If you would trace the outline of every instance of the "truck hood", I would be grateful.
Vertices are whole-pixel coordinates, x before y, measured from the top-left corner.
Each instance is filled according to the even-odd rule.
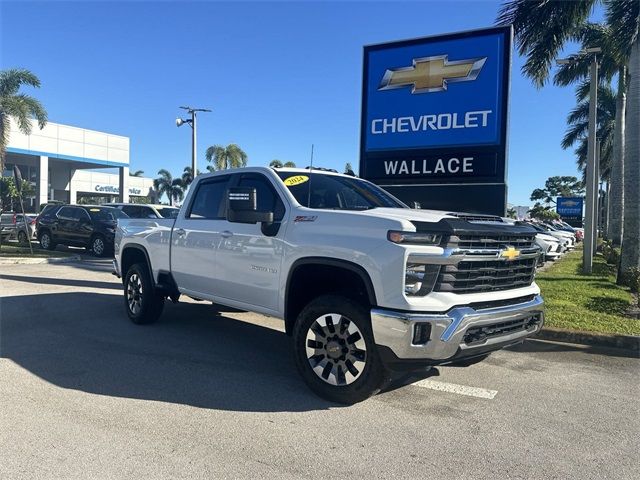
[[[455,218],[445,211],[431,210],[396,208],[376,208],[368,210],[360,211],[356,213],[374,217],[398,220],[428,222],[437,222],[444,218]]]

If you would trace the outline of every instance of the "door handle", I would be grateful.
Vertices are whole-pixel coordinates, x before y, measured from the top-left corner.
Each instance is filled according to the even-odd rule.
[[[232,236],[233,234],[233,232],[227,230],[220,233],[223,238],[228,238]]]
[[[183,236],[187,233],[186,232],[184,229],[180,228],[173,231],[179,236]]]

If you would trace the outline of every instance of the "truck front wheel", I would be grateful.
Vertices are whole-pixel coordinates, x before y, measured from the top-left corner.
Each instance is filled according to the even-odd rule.
[[[161,315],[164,305],[164,296],[156,292],[152,283],[150,274],[146,265],[138,263],[131,266],[127,272],[125,277],[124,288],[124,301],[128,316],[135,324],[147,324],[155,322]]]
[[[370,323],[369,312],[357,303],[345,297],[333,295],[325,295],[314,300],[305,307],[298,317],[293,331],[294,351],[296,365],[305,382],[318,395],[328,400],[345,404],[353,404],[364,400],[380,391],[384,386],[389,376],[380,359],[376,348]]]

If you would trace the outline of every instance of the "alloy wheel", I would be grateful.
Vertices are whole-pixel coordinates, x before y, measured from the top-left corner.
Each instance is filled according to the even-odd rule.
[[[95,238],[92,245],[92,249],[95,254],[99,256],[103,254],[104,250],[104,242],[101,238],[97,237],[99,238]]]
[[[43,233],[40,238],[40,242],[42,246],[44,249],[48,249],[50,244],[50,238],[48,234],[47,233]]]
[[[305,345],[307,357],[311,367],[318,377],[332,385],[342,386],[351,384],[360,377],[365,367],[367,358],[366,345],[362,333],[354,323],[346,317],[336,313],[330,313],[316,319],[307,332]]]
[[[129,278],[127,285],[127,289],[126,293],[127,297],[127,303],[130,310],[132,314],[137,315],[141,311],[142,307],[142,293],[143,289],[141,279],[137,273],[133,273]]]

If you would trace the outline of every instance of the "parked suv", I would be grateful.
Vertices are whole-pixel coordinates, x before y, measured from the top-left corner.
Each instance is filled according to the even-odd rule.
[[[126,214],[119,209],[102,206],[58,205],[47,209],[38,217],[36,225],[37,237],[43,249],[53,250],[59,244],[73,246],[84,247],[91,251],[97,256],[103,256],[113,250],[115,230],[119,218],[128,218]]]
[[[126,213],[128,217],[140,219],[141,218],[176,218],[178,214],[179,210],[178,208],[159,204],[143,204],[121,203],[114,203],[108,205],[119,209]]]

